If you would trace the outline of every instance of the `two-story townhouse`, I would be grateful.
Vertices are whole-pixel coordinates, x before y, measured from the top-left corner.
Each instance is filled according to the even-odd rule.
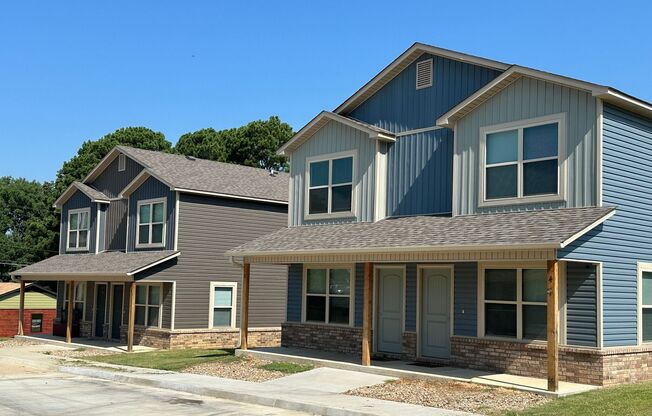
[[[447,363],[454,366],[500,371],[529,376],[548,377],[550,390],[556,390],[559,380],[602,385],[652,378],[652,217],[648,210],[652,186],[652,104],[604,86],[416,43],[332,112],[322,112],[279,150],[291,159],[288,227],[226,252],[247,264],[288,264],[288,311],[282,332],[282,346],[361,354],[363,365],[369,365],[371,356]]]
[[[261,277],[243,292],[241,265],[229,262],[224,251],[257,236],[263,235],[286,225],[288,174],[271,172],[261,169],[121,146],[116,146],[83,181],[73,183],[54,204],[61,212],[60,254],[13,272],[14,279],[23,282],[49,280],[58,281],[56,334],[70,338],[80,336],[127,342],[130,349],[136,344],[165,348],[213,346],[234,347],[238,345],[240,318],[238,306],[243,296],[252,296],[252,307],[248,325],[254,327],[252,342],[258,345],[278,345],[280,341],[280,325],[285,319],[287,267],[258,265],[255,270]]]

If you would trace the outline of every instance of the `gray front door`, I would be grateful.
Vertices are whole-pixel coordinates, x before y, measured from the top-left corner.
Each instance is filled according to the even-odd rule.
[[[421,278],[421,305],[420,328],[420,355],[425,357],[442,358],[450,358],[450,300],[451,270],[443,268],[423,268]]]
[[[378,305],[377,309],[378,313],[377,320],[377,352],[402,353],[402,334],[403,312],[403,268],[380,268],[378,271],[378,286],[377,295]]]

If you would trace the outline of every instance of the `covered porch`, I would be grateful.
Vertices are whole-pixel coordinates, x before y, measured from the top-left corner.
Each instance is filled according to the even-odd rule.
[[[516,374],[543,373],[546,391],[559,393],[560,389],[560,299],[560,265],[565,265],[557,257],[557,251],[600,224],[613,214],[613,208],[580,208],[457,217],[411,217],[383,220],[379,222],[288,228],[250,242],[226,253],[243,264],[243,279],[241,341],[243,351],[247,351],[248,288],[252,263],[289,264],[291,280],[293,264],[301,268],[295,293],[303,302],[298,323],[288,322],[284,325],[284,346],[303,346],[323,352],[335,343],[346,344],[339,352],[347,353],[348,361],[354,356],[363,367],[406,366],[406,354],[385,354],[390,348],[379,348],[379,340],[387,339],[385,326],[378,323],[388,321],[387,328],[392,328],[391,307],[382,306],[392,303],[401,316],[394,317],[394,326],[404,337],[394,340],[400,351],[411,350],[407,361],[431,362],[428,372],[441,372],[453,362],[468,368],[479,368],[472,358],[480,350],[487,362],[493,359],[523,363],[521,357],[511,357],[509,348],[524,352],[526,365],[538,367],[509,373]],[[335,325],[322,317],[323,323],[312,323],[306,316],[307,269],[322,268],[327,275],[332,269],[345,274],[348,265],[352,277],[346,289],[363,294],[355,299],[352,294],[349,325]],[[512,273],[515,279],[507,291],[514,291],[514,299],[502,297],[499,275],[496,300],[487,297],[486,302],[505,308],[485,308],[483,274],[478,271],[487,268]],[[413,332],[406,334],[406,277],[394,279],[398,283],[384,287],[381,270],[398,269],[396,276],[404,275],[410,266],[417,273],[413,280],[416,306],[411,304]],[[543,341],[526,342],[527,337],[523,336],[522,315],[529,303],[543,311],[543,321],[534,322],[543,330]],[[522,294],[524,273],[537,271],[538,287],[543,283],[543,293],[536,302],[527,302]],[[459,277],[467,264],[476,268],[467,273],[467,281],[478,285],[467,303],[457,300],[464,296]],[[495,325],[503,316],[514,317],[513,328],[499,328],[485,331],[485,325]],[[500,331],[514,331],[515,341],[506,342]],[[465,319],[474,323],[472,330],[461,325]],[[573,354],[572,349],[565,348],[563,354]],[[328,303],[335,295],[325,294]],[[536,385],[540,387],[542,380],[536,377]],[[374,365],[372,358],[382,359]],[[431,308],[423,308],[429,301]],[[359,315],[361,323],[354,322]]]

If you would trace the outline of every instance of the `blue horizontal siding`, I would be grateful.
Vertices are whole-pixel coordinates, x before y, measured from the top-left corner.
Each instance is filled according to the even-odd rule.
[[[567,344],[572,345],[596,347],[597,345],[597,302],[596,279],[596,266],[592,264],[568,262],[566,272],[566,297],[567,301],[566,306],[566,332]]]
[[[455,263],[454,268],[454,334],[462,336],[471,336],[475,337],[477,334],[477,292],[478,270],[477,263],[473,262],[467,263]]]
[[[288,278],[287,315],[287,322],[300,322],[302,313],[302,295],[303,273],[303,264],[291,264],[288,269]]]
[[[609,105],[605,104],[603,128],[603,205],[608,206],[617,206],[617,213],[602,225],[591,231],[566,248],[557,252],[560,259],[579,259],[603,262],[602,278],[603,304],[603,346],[634,345],[637,341],[637,274],[637,261],[652,262],[652,218],[650,214],[650,197],[652,188],[652,121]]]

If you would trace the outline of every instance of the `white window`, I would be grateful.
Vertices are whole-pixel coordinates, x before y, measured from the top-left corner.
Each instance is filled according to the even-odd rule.
[[[528,121],[524,121],[483,128],[481,132],[480,206],[486,206],[563,200],[565,192],[565,170],[564,157],[565,115],[561,114]]]
[[[120,154],[118,157],[118,171],[120,172],[125,171],[126,167],[126,157],[124,154]]]
[[[137,205],[137,221],[136,234],[137,242],[136,247],[162,247],[165,243],[165,219],[166,203],[165,199],[149,200],[139,201]]]
[[[304,285],[304,322],[315,322],[345,325],[353,325],[353,267],[308,267],[305,272]]]
[[[161,327],[162,299],[162,286],[159,282],[155,284],[137,284],[136,289],[135,322],[136,325],[151,327]]]
[[[84,208],[82,209],[78,209],[70,210],[68,214],[68,233],[67,248],[72,251],[81,250],[88,250],[89,246],[90,208]]]
[[[355,215],[355,170],[356,152],[344,152],[336,154],[307,159],[305,215],[308,219],[339,217],[349,217]]]
[[[652,264],[643,263],[639,263],[639,341],[645,343],[652,342]]]
[[[79,282],[75,284],[75,290],[73,302],[74,304],[73,310],[81,319],[84,315],[86,299],[86,282]],[[67,281],[64,285],[64,304],[67,305],[68,303],[68,295],[69,285]]]
[[[481,309],[479,323],[481,330],[480,336],[510,338],[532,340],[545,340],[547,325],[547,278],[545,269],[533,268],[482,268],[482,281],[480,299]]]
[[[209,318],[209,327],[214,328],[235,328],[236,307],[237,283],[231,282],[211,282],[210,288],[211,294]]]

